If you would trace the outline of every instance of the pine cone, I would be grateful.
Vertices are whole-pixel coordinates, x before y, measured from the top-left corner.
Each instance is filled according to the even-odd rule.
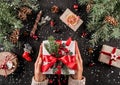
[[[26,20],[27,19],[27,15],[29,15],[33,12],[32,11],[30,8],[26,7],[21,7],[19,11],[18,16],[21,20]]]
[[[17,29],[13,30],[13,31],[10,36],[10,38],[9,36],[10,40],[13,44],[17,43],[17,42],[19,38],[19,31],[20,30]]]
[[[105,21],[113,25],[114,26],[118,25],[118,21],[113,17],[111,16],[106,16],[105,19]]]
[[[86,7],[86,12],[89,13],[91,9],[91,4],[88,4]]]

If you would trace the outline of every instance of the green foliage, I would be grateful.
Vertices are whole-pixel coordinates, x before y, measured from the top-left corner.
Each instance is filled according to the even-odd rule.
[[[119,40],[120,36],[120,23],[119,25],[120,19],[120,0],[78,0],[80,4],[81,3],[86,5],[88,4],[92,4],[92,6],[90,12],[88,16],[88,20],[89,19],[87,24],[87,28],[90,33],[92,33],[91,39],[90,42],[94,45],[101,41],[108,41],[112,38],[118,38]],[[105,22],[105,16],[111,16],[115,18],[117,21],[118,19],[118,25],[116,26],[112,25],[107,22]]]
[[[59,44],[56,43],[54,37],[50,36],[49,38],[48,36],[48,43],[46,44],[45,45],[46,50],[51,54],[55,54],[57,58],[58,56],[57,57],[58,54]]]
[[[46,44],[45,45],[46,50],[51,54],[56,55],[53,57],[57,57],[58,59],[59,56],[58,52],[59,46],[59,44],[57,44],[54,37],[53,36],[49,36],[51,37],[48,37],[48,43]],[[57,73],[55,72],[59,70],[57,67],[57,66],[61,66],[63,68],[61,68],[63,73],[66,75],[69,75],[68,67],[61,62],[62,61],[58,61],[53,65],[52,70],[53,68],[53,73]]]
[[[39,7],[37,6],[39,6],[37,0],[1,0],[0,3],[0,45],[3,45],[4,46],[4,50],[9,51],[15,46],[15,45],[10,42],[9,40],[9,36],[11,32],[15,29],[19,29],[24,25],[22,25],[20,20],[17,19],[17,9],[20,8],[20,7],[25,5],[33,9],[34,10],[38,10]]]
[[[4,46],[5,49],[3,50],[8,50],[12,49],[13,45],[12,43],[11,45],[11,41],[10,43],[8,38],[10,33],[15,29],[20,29],[22,26],[21,21],[16,18],[16,10],[14,10],[14,7],[13,7],[8,3],[1,1],[0,4],[0,44]]]
[[[12,0],[11,5],[12,5],[16,8],[20,8],[21,6],[25,6],[24,5],[29,7],[36,11],[37,9],[38,11],[39,5],[38,0]]]

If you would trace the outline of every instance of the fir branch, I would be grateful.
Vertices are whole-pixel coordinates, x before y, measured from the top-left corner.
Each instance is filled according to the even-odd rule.
[[[38,0],[14,0],[11,2],[11,6],[12,5],[16,8],[20,8],[22,6],[27,6],[31,8],[36,11],[39,9],[39,5]]]
[[[46,44],[45,45],[46,50],[51,54],[55,54],[57,58],[58,56],[58,54],[59,44],[56,43],[54,37],[50,36],[49,38],[48,36],[48,43]]]
[[[16,9],[15,11],[14,7],[12,7],[10,3],[7,3],[3,0],[2,0],[0,4],[0,45],[4,46],[4,50],[8,51],[7,50],[9,51],[10,50],[12,49],[14,45],[9,41],[9,37],[8,37],[11,32],[15,29],[19,29],[22,28],[23,25],[22,25],[21,21],[16,18]]]
[[[89,15],[88,16],[88,20],[89,18],[87,25],[87,27],[88,31],[92,33],[91,39],[90,42],[94,45],[98,43],[100,41],[106,41],[104,40],[108,41],[112,38],[118,38],[119,40],[120,36],[120,25],[115,25],[117,26],[112,25],[109,23],[105,22],[105,16],[111,16],[115,18],[118,22],[119,24],[120,20],[120,1],[118,0],[78,0],[80,3],[87,4],[85,3],[90,4],[88,3],[92,4],[92,7]]]

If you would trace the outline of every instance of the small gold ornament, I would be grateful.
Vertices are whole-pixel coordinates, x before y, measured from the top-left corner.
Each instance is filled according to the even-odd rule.
[[[32,11],[30,8],[26,7],[21,7],[19,11],[18,10],[19,14],[18,12],[18,17],[22,20],[26,20],[27,19],[27,15],[29,15],[33,12]]]
[[[58,6],[54,5],[53,7],[52,5],[51,12],[54,13],[58,13],[59,11],[59,10]]]
[[[13,30],[13,31],[10,36],[10,40],[13,44],[17,43],[17,42],[19,38],[19,31],[20,30],[17,29]]]
[[[88,48],[89,55],[90,54],[92,54],[94,52],[93,49],[94,48]]]
[[[109,23],[114,26],[118,25],[118,22],[114,17],[110,16],[106,16],[105,19],[105,21]]]

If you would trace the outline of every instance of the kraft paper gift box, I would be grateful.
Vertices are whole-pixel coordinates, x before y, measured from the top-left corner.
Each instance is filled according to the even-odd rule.
[[[70,45],[69,46],[66,46],[67,49],[69,49],[72,52],[72,55],[75,55],[75,41],[71,41]],[[42,52],[44,53],[42,55],[50,55],[49,52],[46,50],[45,45],[46,43],[48,43],[48,40],[43,41],[43,44],[42,45],[43,45]],[[43,74],[55,74],[52,68],[49,68],[46,72],[43,72]],[[75,74],[75,70],[67,68],[68,72],[67,75],[69,75],[69,74]],[[62,70],[61,70],[61,74],[66,74],[64,71],[64,68],[62,68]],[[49,62],[44,62],[44,60],[43,60],[43,65],[45,64],[46,65],[46,64],[49,64]],[[62,41],[62,43],[65,43],[66,41]],[[73,57],[73,56],[72,56]],[[74,56],[75,57],[75,56]],[[52,61],[51,61],[52,62]]]
[[[99,61],[107,64],[113,66],[120,68],[120,50],[114,47],[106,45],[103,45],[99,58]]]
[[[78,16],[69,9],[67,8],[64,13],[60,16],[60,19],[67,25],[74,31],[76,31],[80,26],[83,22],[82,18],[81,20],[80,17]],[[69,25],[67,22],[67,18],[69,15],[73,15],[79,17],[79,18],[79,19],[75,25]]]

